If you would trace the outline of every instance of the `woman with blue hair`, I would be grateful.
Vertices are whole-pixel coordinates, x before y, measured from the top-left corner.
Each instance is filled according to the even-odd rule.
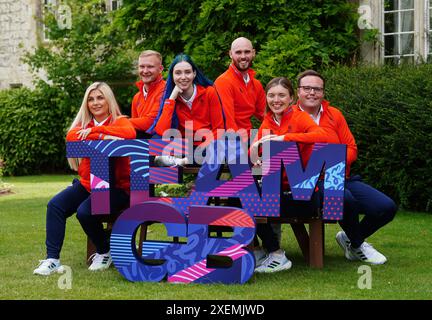
[[[184,54],[179,54],[174,59],[169,68],[169,72],[163,97],[161,101],[159,114],[154,123],[147,132],[163,136],[166,130],[174,128],[179,129],[184,139],[185,135],[186,121],[192,121],[193,125],[192,129],[194,136],[198,130],[206,129],[212,131],[214,139],[217,139],[217,129],[225,129],[221,104],[217,92],[213,86],[213,82],[209,80],[195,64],[189,55]],[[195,141],[193,145],[198,145],[203,142]]]

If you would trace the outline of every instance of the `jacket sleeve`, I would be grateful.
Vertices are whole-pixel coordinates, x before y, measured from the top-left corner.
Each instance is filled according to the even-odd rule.
[[[298,133],[287,133],[284,137],[284,141],[290,141],[302,143],[307,143],[309,144],[318,142],[323,143],[327,143],[328,139],[325,130],[318,126],[310,117],[307,113],[303,112],[296,112],[295,115],[296,118],[295,121],[299,128]]]
[[[82,129],[82,127],[78,126],[68,131],[67,135],[66,136],[66,141],[70,142],[75,141],[80,141],[82,140],[78,138],[78,131]],[[95,133],[91,132],[86,138],[85,140],[97,140],[102,139],[101,134],[102,133]]]
[[[137,106],[138,100],[137,102],[139,94],[136,94],[133,98],[131,108],[131,116],[132,118],[136,118],[138,117],[138,113]]]
[[[159,102],[157,99],[150,107],[150,112],[144,115],[140,116],[133,116],[130,120],[135,129],[143,131],[147,131],[153,123],[156,118],[158,114],[159,108]]]
[[[91,128],[91,132],[89,135],[98,134],[98,139],[102,139],[104,135],[110,135],[126,139],[133,139],[137,136],[134,128],[130,122],[126,117],[120,117],[113,123],[108,125],[104,125]],[[91,140],[88,136],[85,140]]]
[[[217,132],[218,129],[225,129],[225,127],[222,112],[222,107],[217,93],[215,89],[213,87],[209,93],[209,103],[210,111],[211,125],[214,138],[215,140],[218,137]]]
[[[137,94],[134,98],[132,106],[132,116],[130,120],[135,129],[143,131],[147,131],[153,124],[159,113],[160,103],[164,90],[164,87],[157,89],[158,91],[154,93],[156,95],[147,103],[150,105],[146,105],[144,110],[140,114],[137,107],[140,95]]]
[[[264,118],[258,130],[258,132],[254,140],[254,142],[258,141],[260,139],[269,134],[273,134],[272,129],[271,131],[269,123],[267,119],[268,118]]]
[[[175,100],[170,99],[166,99],[164,103],[163,109],[160,117],[155,127],[155,130],[158,135],[163,136],[164,132],[172,127],[172,120],[173,114],[175,110]]]
[[[257,79],[257,86],[256,84],[257,90],[257,96],[256,107],[254,115],[258,120],[263,121],[265,111],[266,103],[266,96],[263,88],[260,82]]]
[[[216,88],[222,103],[223,113],[224,111],[226,125],[226,129],[232,129],[236,132],[238,129],[235,119],[234,98],[234,94],[232,86],[225,81],[227,80],[221,79],[217,79],[215,82],[215,86]]]
[[[341,144],[347,144],[347,165],[350,166],[357,158],[358,151],[354,136],[353,135],[350,130],[345,118],[341,112],[337,109],[333,109],[337,117],[337,129],[338,127],[337,133],[339,140]]]
[[[249,152],[249,156],[251,153],[253,148],[252,147],[256,142],[265,136],[269,134],[272,134],[272,130],[270,128],[269,130],[269,125],[267,120],[265,117],[263,121],[261,124],[255,137],[253,141],[250,145]],[[258,153],[261,154],[261,145],[258,150]]]

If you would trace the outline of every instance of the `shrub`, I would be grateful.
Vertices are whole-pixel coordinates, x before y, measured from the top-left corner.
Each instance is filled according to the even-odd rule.
[[[2,91],[0,93],[0,158],[5,161],[4,175],[21,175],[55,171],[66,169],[65,146],[65,129],[71,121],[70,115],[58,106],[64,99],[61,93],[55,90],[40,92],[24,88]]]
[[[387,66],[377,67],[367,66],[355,68],[343,67],[332,68],[325,71],[326,81],[326,95],[330,102],[341,109],[346,117],[358,145],[359,153],[353,171],[361,174],[367,182],[391,196],[404,208],[418,210],[427,210],[432,197],[430,193],[432,182],[432,130],[432,79],[430,75],[432,71],[432,64],[425,64],[417,66],[407,65],[396,67]]]
[[[287,71],[292,71],[291,58],[294,57],[294,63],[310,63],[316,66],[351,60],[359,48],[360,43],[356,30],[358,16],[356,4],[345,0],[325,0],[315,1],[293,0],[288,1],[276,0],[205,0],[198,2],[184,1],[144,0],[140,1],[124,0],[122,6],[113,14],[113,20],[105,32],[122,33],[138,50],[151,48],[162,53],[166,67],[172,61],[172,57],[181,52],[189,53],[198,65],[210,79],[215,79],[225,70],[230,61],[228,54],[232,40],[241,36],[249,37],[253,42],[259,56],[262,54],[271,57],[272,53],[276,53],[274,64],[268,67],[262,59],[263,65],[259,66],[258,59],[255,65],[259,71],[259,79],[270,78],[273,74],[288,75]],[[303,64],[296,67],[301,69]]]
[[[59,108],[71,109],[76,113],[86,89],[92,82],[103,81],[111,86],[124,113],[130,114],[130,105],[136,89],[133,83],[136,78],[133,62],[138,57],[134,44],[129,43],[126,39],[126,33],[120,33],[115,30],[106,33],[102,29],[110,25],[112,20],[111,15],[105,12],[104,3],[98,0],[85,1],[79,0],[68,0],[67,4],[71,9],[72,19],[70,28],[62,28],[58,25],[55,13],[57,9],[56,5],[44,11],[44,22],[50,41],[39,46],[33,51],[27,53],[23,60],[35,74],[35,81],[37,88],[43,91],[55,89],[64,92],[67,99],[60,101]],[[46,77],[39,78],[41,69]]]

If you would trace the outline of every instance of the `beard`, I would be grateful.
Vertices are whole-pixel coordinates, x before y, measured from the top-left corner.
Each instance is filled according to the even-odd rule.
[[[252,63],[251,61],[246,61],[238,62],[234,61],[234,64],[237,69],[242,72],[245,71],[246,71],[251,67]]]

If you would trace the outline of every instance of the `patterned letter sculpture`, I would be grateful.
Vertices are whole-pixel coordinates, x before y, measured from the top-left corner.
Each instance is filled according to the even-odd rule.
[[[282,167],[286,173],[294,200],[305,201],[310,199],[320,177],[324,177],[324,187],[323,220],[340,220],[343,216],[343,205],[346,151],[346,145],[314,144],[307,168],[303,168],[297,144],[284,142],[271,142],[270,155],[263,159],[262,190],[252,174],[251,165],[230,159],[244,156],[247,150],[243,150],[237,145],[224,149],[224,141],[217,141],[207,149],[207,159],[199,171],[194,190],[187,198],[158,198],[151,195],[151,185],[158,183],[177,183],[182,180],[178,167],[150,167],[150,156],[171,155],[188,155],[187,144],[182,140],[166,141],[153,139],[146,140],[85,141],[67,143],[67,157],[91,158],[92,214],[110,214],[109,189],[111,184],[110,167],[112,157],[130,157],[131,175],[131,207],[123,212],[115,223],[111,237],[111,251],[115,266],[124,277],[131,281],[160,281],[166,278],[168,282],[197,283],[245,283],[252,276],[255,265],[254,257],[245,247],[252,241],[255,234],[254,216],[280,217]],[[139,225],[148,222],[160,222],[165,226],[169,237],[186,237],[188,242],[151,241],[147,240],[142,243],[143,249],[141,258],[137,253],[135,238]],[[243,208],[208,206],[209,197],[228,197],[240,199]],[[210,237],[209,226],[232,227],[233,235],[229,238]],[[224,158],[228,160],[228,167],[233,177],[229,180],[219,180]],[[209,261],[219,256],[230,262],[228,266],[214,266]]]

